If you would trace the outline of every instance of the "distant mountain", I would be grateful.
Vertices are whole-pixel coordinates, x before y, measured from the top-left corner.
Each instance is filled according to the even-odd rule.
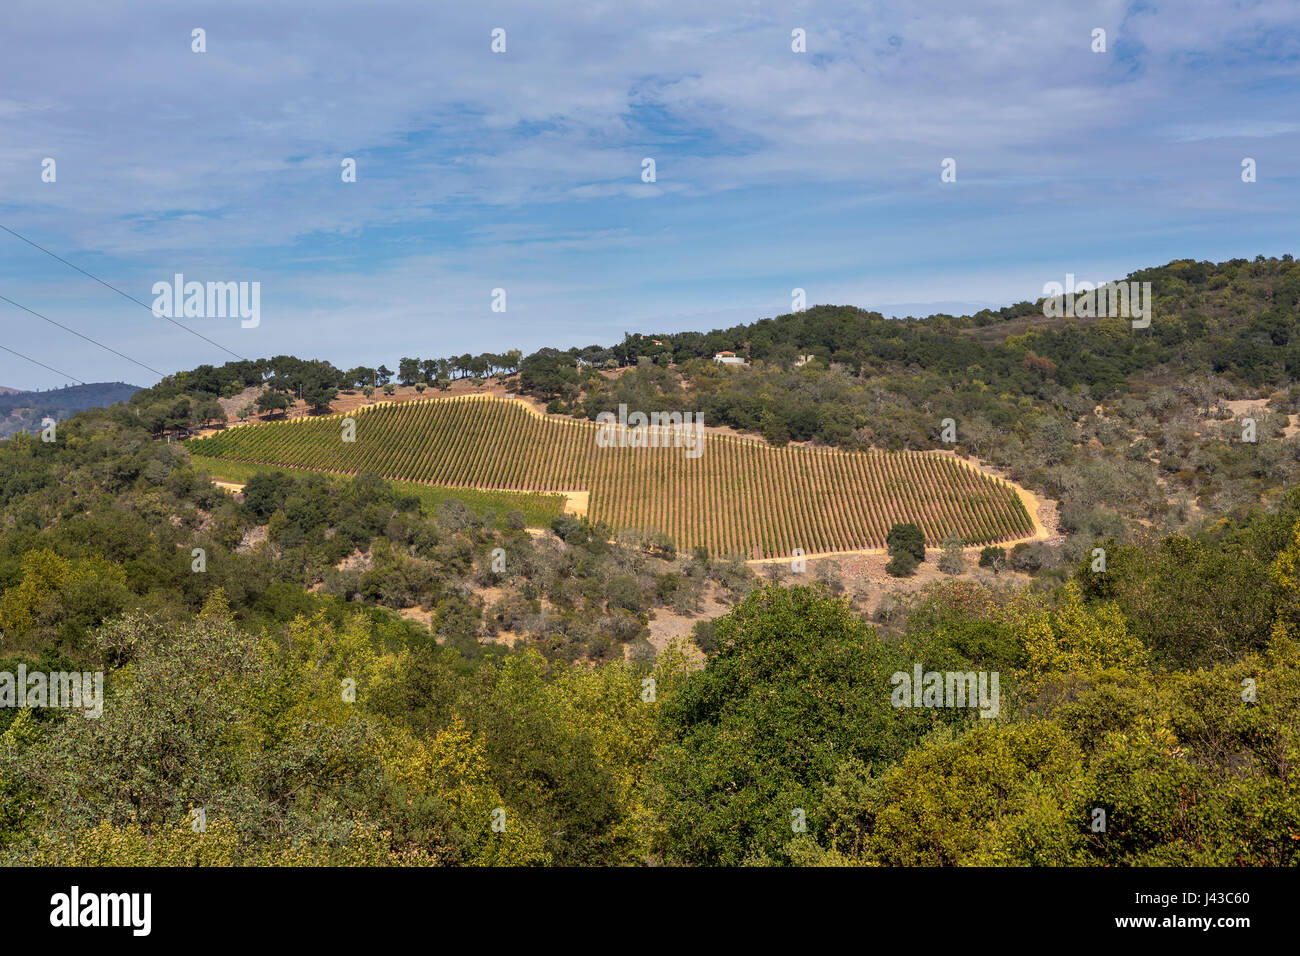
[[[94,383],[36,392],[0,387],[0,438],[6,438],[20,431],[35,432],[40,430],[42,418],[53,418],[58,422],[90,408],[105,407],[129,399],[140,387],[115,381],[114,383]]]

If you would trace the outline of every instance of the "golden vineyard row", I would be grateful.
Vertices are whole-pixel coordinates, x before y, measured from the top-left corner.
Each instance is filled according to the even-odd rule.
[[[369,471],[391,479],[495,490],[590,492],[589,518],[614,527],[667,533],[681,549],[703,546],[714,555],[740,554],[748,558],[787,557],[798,547],[808,554],[883,547],[890,525],[910,520],[921,527],[930,545],[954,534],[972,546],[1032,535],[1033,522],[1014,488],[951,457],[915,452],[854,452],[793,446],[777,448],[756,440],[709,433],[701,456],[691,459],[682,447],[598,447],[596,423],[538,415],[518,402],[489,396],[460,397],[370,406],[347,414],[238,428],[188,443],[196,453],[218,458],[355,474]],[[347,416],[355,422],[355,441],[342,440]]]

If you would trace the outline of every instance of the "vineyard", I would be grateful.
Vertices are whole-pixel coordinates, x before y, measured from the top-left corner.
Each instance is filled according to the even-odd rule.
[[[346,419],[340,415],[234,428],[187,443],[195,454],[222,459],[354,474],[369,471],[394,480],[505,491],[590,491],[589,518],[614,527],[666,533],[681,548],[705,547],[714,555],[740,554],[747,558],[788,557],[797,547],[807,554],[881,548],[892,523],[914,521],[933,545],[952,534],[974,546],[1025,537],[1034,532],[1033,521],[1014,488],[951,457],[919,452],[854,452],[794,446],[779,448],[746,438],[708,434],[702,456],[691,459],[681,447],[598,447],[596,423],[536,414],[521,402],[487,396],[460,397],[373,405],[348,414],[355,423],[355,441],[343,441]]]
[[[427,514],[433,514],[445,502],[454,499],[482,517],[493,516],[495,527],[505,527],[504,518],[510,511],[520,511],[530,527],[547,527],[564,512],[565,497],[557,493],[493,491],[445,486],[398,480],[389,480],[395,490],[403,494],[416,496]],[[287,466],[252,463],[192,454],[191,461],[194,467],[207,473],[212,479],[242,486],[256,473],[270,471],[297,471]],[[346,481],[348,476],[330,473],[329,477],[340,482]]]

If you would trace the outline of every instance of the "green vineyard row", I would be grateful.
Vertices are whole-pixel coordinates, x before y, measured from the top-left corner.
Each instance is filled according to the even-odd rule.
[[[481,489],[459,488],[393,479],[392,483],[399,492],[416,496],[427,514],[433,515],[439,506],[451,499],[459,501],[481,517],[491,512],[498,526],[504,527],[503,519],[510,511],[521,511],[530,527],[546,527],[562,513],[565,499],[562,495],[537,492],[486,491]],[[298,469],[287,466],[252,463],[192,454],[191,458],[194,468],[204,470],[212,479],[243,485],[257,472],[271,470],[293,472]],[[347,480],[338,475],[338,481]]]
[[[589,517],[613,527],[667,533],[681,549],[703,546],[714,555],[740,554],[748,558],[787,557],[797,548],[808,554],[884,547],[887,529],[896,522],[916,522],[932,545],[953,534],[973,546],[1031,536],[1034,524],[1014,488],[951,457],[919,452],[855,452],[795,446],[775,447],[750,439],[709,433],[701,456],[691,459],[682,447],[599,447],[596,423],[539,415],[519,402],[490,396],[461,397],[378,404],[340,415],[234,428],[186,443],[196,454],[236,461],[280,465],[353,474],[370,472],[395,480],[516,492],[590,491]],[[355,441],[343,441],[347,417],[354,421]]]

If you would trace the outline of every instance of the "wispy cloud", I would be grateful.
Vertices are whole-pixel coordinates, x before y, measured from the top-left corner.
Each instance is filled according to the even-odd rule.
[[[971,3],[627,3],[543,9],[531,4],[463,5],[229,2],[191,7],[73,2],[58,7],[25,0],[8,4],[0,46],[0,219],[145,298],[152,283],[179,271],[202,278],[263,281],[262,328],[205,330],[245,354],[306,351],[343,363],[390,361],[400,352],[431,353],[618,340],[626,329],[678,327],[779,311],[797,284],[816,302],[843,295],[860,304],[1019,300],[1062,270],[1107,275],[1181,256],[1212,258],[1290,251],[1297,208],[1297,10],[1292,2],[1208,4],[1004,0],[972,8]],[[64,318],[168,370],[224,359],[189,336],[151,328],[148,314],[126,318],[112,294],[0,234],[0,291],[36,308],[68,309]],[[91,379],[139,378],[129,365],[39,332],[38,343]],[[49,384],[45,372],[2,357],[0,383]],[[5,338],[38,333],[3,310]],[[487,311],[491,288],[509,290],[506,316]],[[1242,157],[1258,160],[1259,182],[1240,182]],[[957,160],[957,183],[939,182],[940,161]],[[507,30],[507,53],[490,52],[492,28]],[[193,28],[207,30],[207,53],[190,52]],[[1107,53],[1090,52],[1094,27],[1107,30]],[[41,182],[43,158],[57,160],[57,183]],[[656,159],[657,183],[641,181],[642,158]],[[340,162],[356,159],[357,183],[342,183]],[[806,31],[807,53],[791,52],[793,29]]]

